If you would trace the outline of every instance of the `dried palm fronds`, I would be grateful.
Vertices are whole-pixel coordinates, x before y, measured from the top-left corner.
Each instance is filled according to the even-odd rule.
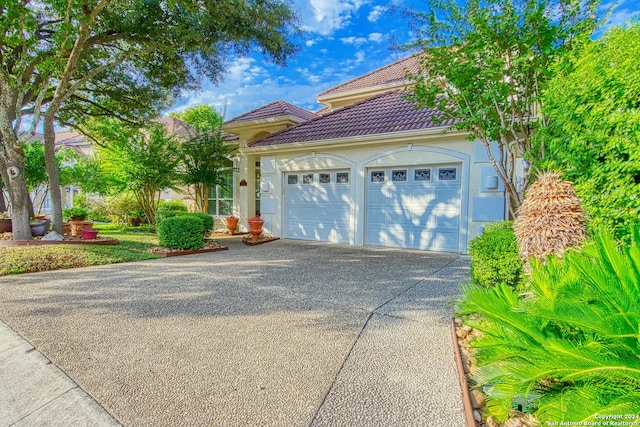
[[[540,175],[532,185],[527,193],[524,201],[520,207],[514,225],[514,229],[518,243],[520,256],[527,261],[532,257],[543,261],[548,255],[554,254],[561,257],[568,248],[580,246],[586,235],[586,218],[581,206],[581,201],[577,196],[571,182],[561,180],[559,174],[547,172]]]

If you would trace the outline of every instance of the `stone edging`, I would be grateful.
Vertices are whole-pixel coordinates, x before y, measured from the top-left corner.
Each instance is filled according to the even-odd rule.
[[[222,247],[206,249],[192,250],[187,250],[171,252],[155,252],[152,254],[162,257],[171,257],[191,255],[196,254],[224,251],[228,250],[228,247]]]

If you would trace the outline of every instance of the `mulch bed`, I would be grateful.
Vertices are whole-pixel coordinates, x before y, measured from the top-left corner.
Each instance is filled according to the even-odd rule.
[[[149,248],[148,252],[152,254],[164,257],[170,257],[181,256],[205,253],[223,251],[228,250],[228,247],[222,245],[216,242],[208,241],[202,248],[195,250],[189,250],[175,249],[156,246]]]
[[[279,238],[266,235],[261,235],[256,239],[249,235],[250,236],[243,237],[242,241],[245,245],[254,246],[274,241],[279,240]]]

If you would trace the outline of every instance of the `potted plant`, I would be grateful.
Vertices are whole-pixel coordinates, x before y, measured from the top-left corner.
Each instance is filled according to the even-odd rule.
[[[71,235],[75,237],[80,236],[82,229],[92,229],[93,225],[92,221],[85,221],[88,214],[87,208],[81,207],[71,207],[63,210],[63,217],[68,218],[69,222],[71,226]]]
[[[264,221],[259,215],[255,215],[257,216],[252,217],[247,220],[249,225],[249,232],[252,236],[253,239],[258,239],[258,238],[262,233],[262,229],[264,222]]]
[[[42,219],[33,219],[30,223],[31,230],[32,236],[43,236],[46,234],[49,223],[49,221]]]
[[[232,216],[227,216],[225,219],[225,224],[231,235],[234,235],[236,230],[237,230],[239,219],[238,217],[231,215]]]
[[[0,233],[12,232],[12,221],[7,212],[0,212]]]

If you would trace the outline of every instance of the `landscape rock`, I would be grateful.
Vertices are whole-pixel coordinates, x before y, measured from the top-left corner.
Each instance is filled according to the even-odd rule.
[[[478,409],[482,408],[485,404],[486,400],[486,396],[485,395],[481,390],[477,389],[474,389],[470,391],[470,398],[472,405],[474,409]]]
[[[461,339],[465,339],[468,335],[468,331],[467,331],[462,328],[458,329],[457,328],[456,333],[457,337]]]
[[[43,236],[41,240],[59,241],[63,241],[64,239],[64,237],[55,231],[52,231],[50,232],[44,236]]]
[[[475,410],[473,410],[473,416],[475,420],[479,423],[482,421],[482,417],[479,411]]]

